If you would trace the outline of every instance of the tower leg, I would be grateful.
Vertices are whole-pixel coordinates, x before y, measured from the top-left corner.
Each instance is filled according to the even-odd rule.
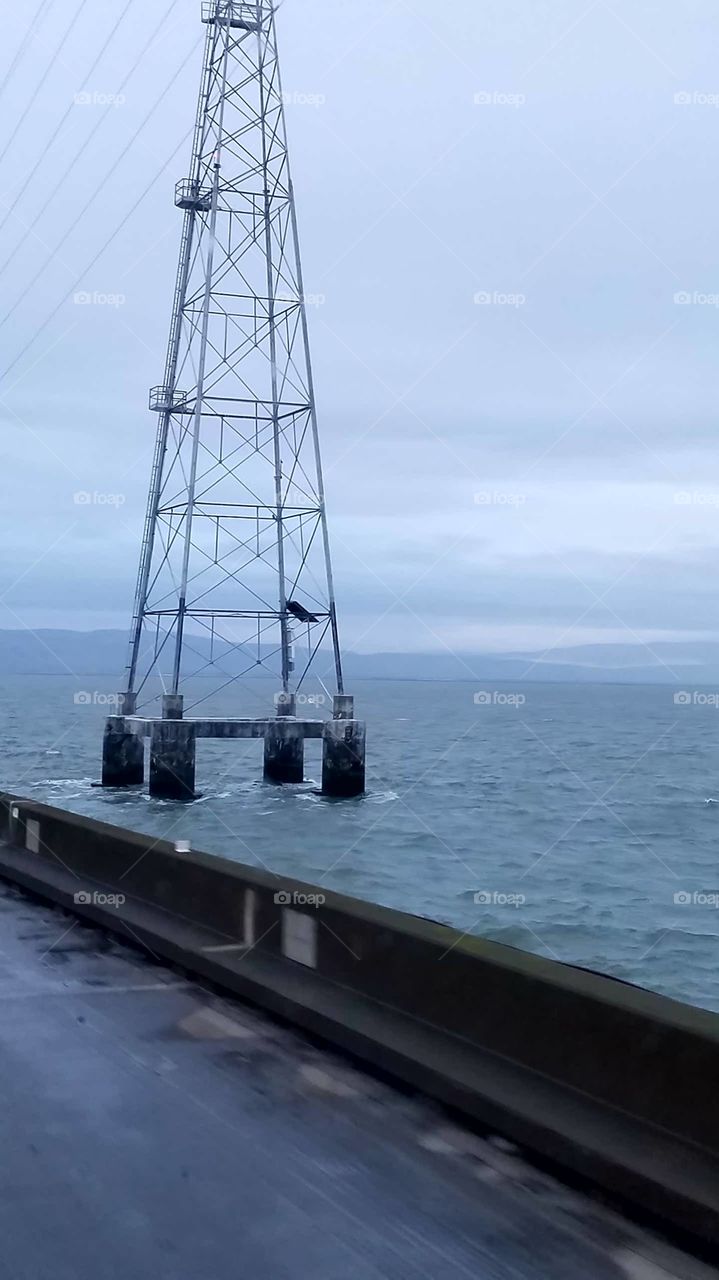
[[[265,732],[264,747],[264,779],[276,783],[301,783],[304,778],[304,733],[302,725],[282,715],[275,720],[270,721]]]
[[[107,719],[104,732],[102,760],[102,785],[106,787],[122,787],[140,785],[144,782],[144,737],[130,727],[122,716],[114,716]]]
[[[322,791],[324,795],[338,797],[355,797],[365,792],[366,726],[364,722],[347,719],[327,721],[324,726],[323,734]]]
[[[163,720],[152,723],[150,762],[149,789],[150,795],[156,798],[179,800],[192,800],[195,796],[196,737],[194,723],[178,720]]]

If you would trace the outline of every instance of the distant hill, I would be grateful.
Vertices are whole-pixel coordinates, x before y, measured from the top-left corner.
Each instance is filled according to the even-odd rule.
[[[524,681],[659,683],[695,686],[719,684],[719,646],[706,642],[661,642],[647,648],[641,645],[596,644],[555,650],[545,656],[541,653],[472,654],[432,653],[384,653],[368,654],[344,653],[348,679],[441,680],[479,680],[514,683]],[[24,630],[0,630],[0,674],[66,674],[110,676],[118,680],[125,665],[127,638],[125,631],[105,630],[88,632],[50,629],[32,632]],[[231,675],[247,666],[247,658],[226,654],[220,663]],[[191,636],[191,642],[198,655],[209,658],[209,646],[203,637]],[[187,669],[192,670],[202,664],[201,656],[190,656]]]

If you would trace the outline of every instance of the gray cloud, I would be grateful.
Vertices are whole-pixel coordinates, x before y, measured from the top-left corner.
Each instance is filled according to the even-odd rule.
[[[718,24],[714,4],[700,0],[685,8],[627,0],[619,9],[564,0],[542,7],[529,0],[459,0],[441,13],[429,0],[369,0],[361,9],[332,0],[285,0],[279,22],[307,289],[323,299],[309,314],[341,600],[350,643],[372,628],[366,648],[517,645],[528,635],[551,644],[592,602],[581,581],[608,600],[616,617],[597,605],[575,630],[583,639],[694,631],[719,631],[713,590],[715,450],[715,368],[719,320],[713,155],[719,88],[710,52]],[[52,59],[72,11],[60,5],[37,31],[34,52],[1,97],[8,145],[1,204],[11,210],[0,232],[0,289],[11,318],[0,329],[2,366],[11,366],[69,289],[122,302],[64,302],[3,383],[0,588],[12,613],[0,614],[0,625],[125,626],[129,617],[155,423],[146,410],[146,389],[160,379],[180,229],[172,185],[184,173],[199,72],[201,30],[194,0],[178,3],[116,102],[109,106],[167,5],[161,0],[136,5],[86,86],[84,76],[121,7],[115,0],[78,24],[60,58]],[[69,103],[73,108],[36,176],[17,194]],[[376,621],[402,590],[431,630],[409,623],[400,605]],[[524,494],[522,505],[475,504],[476,491]],[[8,50],[18,44],[26,17],[19,8],[9,15]],[[76,492],[122,496],[122,503],[74,503]],[[128,214],[127,221],[92,270],[82,271]]]

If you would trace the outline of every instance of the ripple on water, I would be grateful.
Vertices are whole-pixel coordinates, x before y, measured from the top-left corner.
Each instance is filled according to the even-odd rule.
[[[531,685],[521,716],[551,750],[501,714],[459,746],[468,729],[467,686],[457,683],[416,685],[390,681],[362,687],[363,712],[372,726],[370,792],[357,802],[328,802],[318,795],[318,757],[308,750],[308,767],[315,776],[300,787],[272,788],[261,781],[261,761],[224,748],[199,752],[197,801],[185,806],[150,799],[141,787],[131,792],[96,789],[103,718],[73,705],[76,680],[59,677],[30,686],[0,681],[8,731],[4,744],[2,787],[159,837],[188,839],[193,847],[249,862],[254,850],[267,866],[308,881],[319,878],[358,896],[470,928],[477,922],[473,894],[483,888],[526,893],[528,903],[515,917],[499,911],[483,917],[476,929],[513,945],[617,974],[682,998],[719,1008],[719,912],[694,910],[683,925],[672,902],[675,890],[703,890],[719,879],[716,845],[716,756],[714,720],[709,716],[678,717],[665,687]],[[48,747],[48,715],[59,737]],[[613,813],[593,800],[605,792]],[[406,736],[405,722],[417,723],[418,733]]]

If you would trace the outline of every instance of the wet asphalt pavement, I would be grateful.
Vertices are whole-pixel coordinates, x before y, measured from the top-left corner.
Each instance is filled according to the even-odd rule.
[[[155,962],[154,958],[0,883],[0,1280],[372,1280],[662,1280],[718,1274],[532,1167],[502,1139],[482,1139],[464,1130],[424,1099],[406,1096],[253,1009],[221,996]]]

